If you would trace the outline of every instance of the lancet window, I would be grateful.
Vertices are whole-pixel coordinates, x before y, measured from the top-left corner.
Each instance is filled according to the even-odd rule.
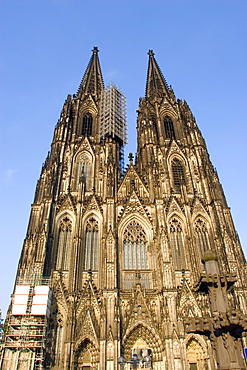
[[[165,132],[166,139],[175,139],[175,134],[174,127],[172,119],[168,116],[165,116],[164,120],[164,124]]]
[[[176,192],[181,192],[181,185],[185,185],[186,181],[185,180],[184,168],[181,162],[178,158],[174,158],[172,162],[172,167],[173,181],[174,187]]]
[[[56,269],[61,270],[68,270],[69,268],[69,264],[71,251],[72,233],[72,223],[70,219],[66,216],[60,222],[58,235],[58,239],[57,258]]]
[[[89,218],[86,223],[85,238],[85,242],[83,266],[83,270],[98,270],[98,261],[99,239],[99,225],[97,220],[93,217]]]
[[[84,184],[85,188],[85,190],[88,190],[89,180],[90,176],[91,164],[91,160],[88,155],[84,154],[80,157],[80,158],[77,164],[76,183],[76,189],[78,189],[79,184],[82,183]]]
[[[170,223],[169,227],[170,241],[172,253],[174,261],[175,269],[179,270],[187,268],[186,267],[184,251],[184,242],[183,231],[180,223],[175,217]]]
[[[128,225],[124,232],[123,239],[124,266],[124,269],[137,270],[141,270],[148,269],[147,246],[147,237],[145,232],[141,225],[137,221],[133,220]]]
[[[86,113],[83,117],[82,122],[82,135],[85,136],[91,136],[92,134],[92,125],[93,119],[91,114],[90,113]]]
[[[204,255],[204,254],[206,251],[206,250],[210,249],[209,243],[209,239],[208,232],[206,224],[203,220],[199,218],[199,219],[196,220],[195,225],[195,229],[197,240],[201,254]]]

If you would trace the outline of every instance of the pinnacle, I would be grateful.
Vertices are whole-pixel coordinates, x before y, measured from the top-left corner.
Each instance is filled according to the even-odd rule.
[[[104,87],[103,79],[100,66],[98,55],[99,50],[98,47],[94,46],[92,50],[93,53],[90,60],[85,73],[78,90],[77,95],[83,94],[88,95],[90,94],[96,97],[100,96],[101,92]]]
[[[150,97],[156,95],[160,96],[169,95],[169,88],[167,83],[160,69],[158,64],[155,59],[153,50],[150,49],[148,53],[149,57],[148,70],[147,76],[146,91],[146,97]]]

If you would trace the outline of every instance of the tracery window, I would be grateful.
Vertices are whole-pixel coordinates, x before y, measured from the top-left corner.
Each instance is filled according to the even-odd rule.
[[[83,117],[82,122],[82,135],[85,136],[91,136],[92,134],[92,123],[93,119],[91,114],[90,113],[86,113]]]
[[[208,232],[207,227],[205,223],[202,219],[199,218],[195,223],[195,230],[200,251],[203,256],[206,251],[206,250],[210,249],[209,242]]]
[[[72,231],[72,223],[70,219],[66,216],[60,222],[58,235],[58,239],[57,258],[56,269],[64,270],[68,270],[69,266],[70,256],[71,251]]]
[[[178,158],[174,158],[172,162],[172,170],[174,187],[176,192],[181,192],[181,185],[185,185],[186,181],[185,180],[184,168],[181,162]]]
[[[174,127],[172,119],[168,116],[165,116],[164,120],[164,124],[165,132],[166,139],[175,139],[175,134]]]
[[[98,270],[98,260],[99,238],[99,228],[98,221],[93,217],[89,218],[86,223],[85,238],[84,259],[83,262],[83,270]]]
[[[84,184],[85,188],[85,190],[88,190],[89,180],[90,176],[91,164],[91,160],[88,155],[85,154],[81,155],[81,156],[77,165],[76,182],[76,188],[77,190],[80,182],[81,182]]]
[[[175,269],[181,270],[186,268],[185,258],[184,251],[184,241],[182,228],[180,223],[175,217],[170,223],[169,228],[171,248],[174,261]]]
[[[147,239],[146,234],[141,225],[137,221],[133,220],[128,225],[124,232],[123,239],[124,264],[124,269],[130,269],[139,270],[148,269],[147,246]]]

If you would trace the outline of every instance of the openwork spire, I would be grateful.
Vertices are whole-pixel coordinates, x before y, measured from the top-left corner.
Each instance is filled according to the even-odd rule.
[[[92,51],[93,53],[88,65],[85,73],[78,90],[77,95],[85,94],[86,95],[90,94],[96,96],[94,97],[99,97],[104,87],[103,79],[99,61],[98,54],[99,51],[97,47],[94,47]]]
[[[169,88],[165,79],[154,57],[154,55],[153,50],[149,50],[148,54],[149,56],[149,60],[147,77],[146,90],[146,97],[153,97],[154,95],[163,96],[169,94]]]

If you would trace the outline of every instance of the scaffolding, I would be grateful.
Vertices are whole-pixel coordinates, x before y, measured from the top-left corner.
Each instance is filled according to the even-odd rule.
[[[40,370],[44,368],[46,334],[47,324],[47,319],[50,313],[51,293],[48,280],[45,285],[43,280],[43,285],[38,285],[34,283],[28,284],[26,280],[21,286],[18,280],[13,296],[13,301],[10,314],[6,322],[7,329],[4,340],[1,363],[1,370],[15,370],[19,369],[32,370]]]
[[[127,144],[127,122],[126,103],[126,99],[117,86],[110,84],[104,91],[101,101],[100,118],[100,136],[103,141],[107,137],[111,137],[116,139],[120,141],[121,145]]]

